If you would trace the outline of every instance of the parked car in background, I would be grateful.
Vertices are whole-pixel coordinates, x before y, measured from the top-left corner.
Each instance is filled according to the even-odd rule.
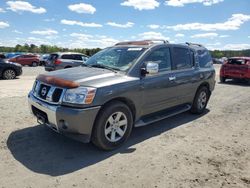
[[[22,67],[21,65],[16,63],[12,63],[2,59],[0,59],[0,78],[7,79],[13,79],[17,77],[15,76],[20,76],[22,73]]]
[[[53,53],[49,56],[47,61],[45,65],[45,70],[48,71],[52,71],[62,69],[70,68],[80,66],[86,62],[88,58],[88,56],[84,54],[79,53],[67,52],[65,53]]]
[[[30,54],[28,55],[22,55],[16,56],[12,58],[9,59],[9,62],[14,62],[18,63],[23,66],[25,66],[26,65],[35,67],[38,66],[40,61],[39,60],[39,56]]]
[[[0,59],[6,59],[6,58],[5,54],[0,54]]]
[[[41,66],[45,66],[46,62],[47,62],[50,55],[51,54],[44,54],[40,56],[39,61],[39,65]]]
[[[220,80],[223,84],[226,80],[227,79],[237,79],[246,80],[250,82],[250,57],[232,57],[234,58],[230,58],[227,60],[225,62],[221,67],[220,72]]]
[[[215,85],[215,72],[209,51],[203,45],[187,43],[183,45],[179,44],[171,44],[163,40],[161,43],[149,40],[145,41],[135,41],[119,43],[114,46],[105,49],[92,56],[82,67],[69,69],[68,71],[62,70],[41,75],[38,76],[31,91],[28,96],[29,105],[31,110],[36,117],[39,123],[48,125],[51,129],[82,142],[87,142],[91,141],[100,148],[106,150],[111,150],[118,147],[127,140],[133,128],[147,125],[152,123],[178,114],[189,110],[193,113],[200,114],[204,112]]]
[[[216,58],[212,58],[213,62],[213,64],[223,64],[223,61],[220,59]]]
[[[6,58],[7,59],[14,58],[16,56],[23,55],[23,53],[21,52],[15,52],[11,53],[7,53],[5,54]]]

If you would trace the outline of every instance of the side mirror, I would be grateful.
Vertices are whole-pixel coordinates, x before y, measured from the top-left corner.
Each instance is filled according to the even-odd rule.
[[[146,70],[147,74],[153,75],[151,74],[157,74],[159,71],[159,64],[157,63],[151,62],[147,62],[146,65]]]

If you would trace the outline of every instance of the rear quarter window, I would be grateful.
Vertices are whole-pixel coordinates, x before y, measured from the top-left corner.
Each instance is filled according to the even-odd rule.
[[[212,66],[213,64],[212,58],[209,52],[210,51],[204,50],[199,50],[197,51],[198,55],[199,66],[202,68],[208,68]]]

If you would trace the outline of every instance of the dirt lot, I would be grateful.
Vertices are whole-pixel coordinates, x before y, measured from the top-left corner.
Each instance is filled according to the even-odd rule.
[[[10,81],[0,80],[0,187],[88,187],[219,187],[250,187],[250,86],[243,84],[231,82],[227,84],[218,83],[210,101],[206,115],[197,116],[185,113],[145,127],[134,129],[131,138],[122,148],[112,152],[103,152],[98,150],[90,144],[84,144],[76,142],[55,133],[44,126],[38,125],[35,118],[30,115],[26,98],[28,92],[32,86],[35,76],[43,71],[42,67],[36,68],[25,67],[23,76],[18,79]],[[215,66],[218,74],[219,66]]]

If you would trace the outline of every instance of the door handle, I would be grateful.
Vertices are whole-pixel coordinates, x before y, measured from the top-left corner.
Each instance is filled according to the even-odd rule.
[[[169,77],[170,82],[171,81],[176,80],[176,77],[174,76],[170,76],[172,77]]]

